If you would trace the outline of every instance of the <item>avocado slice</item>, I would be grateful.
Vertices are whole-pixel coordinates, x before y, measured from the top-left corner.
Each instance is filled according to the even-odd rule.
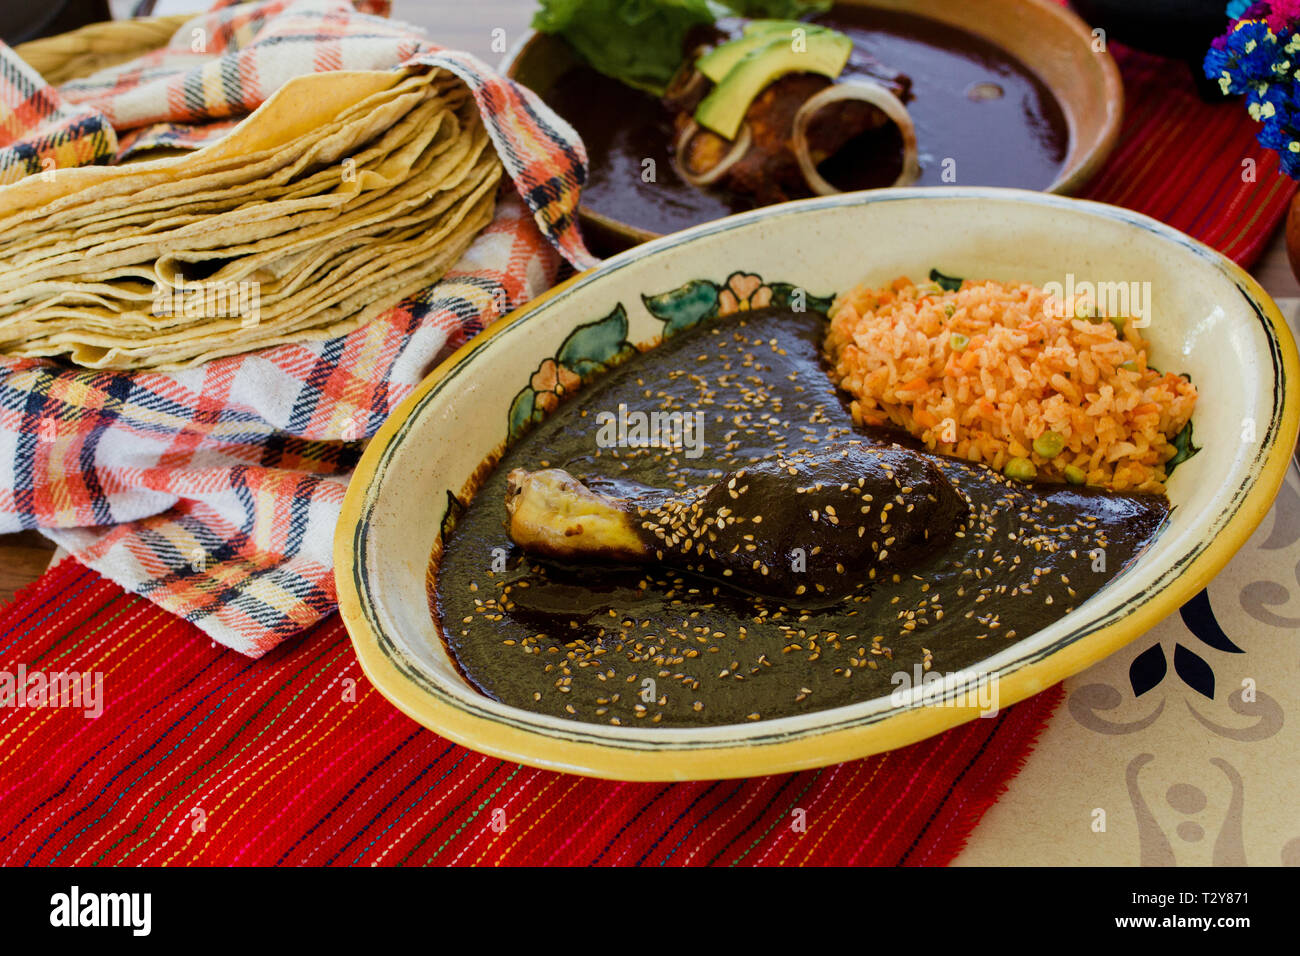
[[[754,19],[745,24],[742,31],[743,35],[752,35],[778,33],[790,34],[795,29],[803,29],[809,33],[828,30],[829,28],[816,24],[804,21],[784,19]]]
[[[745,56],[756,49],[769,43],[777,33],[789,34],[796,28],[804,29],[807,33],[826,32],[827,28],[792,20],[756,20],[746,24],[742,36],[721,44],[700,57],[696,62],[695,67],[714,83],[720,82],[735,65]]]
[[[842,71],[854,46],[849,37],[829,29],[807,33],[805,49],[796,52],[788,36],[771,37],[768,42],[749,51],[734,65],[697,107],[694,117],[699,124],[730,140],[734,138],[750,105],[760,92],[778,78],[788,73],[801,72],[817,73],[833,79]]]

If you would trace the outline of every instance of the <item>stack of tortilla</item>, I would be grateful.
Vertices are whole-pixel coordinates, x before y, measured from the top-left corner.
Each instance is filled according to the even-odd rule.
[[[191,154],[113,167],[84,167],[36,174],[0,190],[0,352],[13,356],[64,357],[81,366],[112,369],[177,368],[276,344],[342,335],[440,278],[491,220],[501,167],[470,92],[449,73],[339,72],[303,76],[287,84],[222,141]]]

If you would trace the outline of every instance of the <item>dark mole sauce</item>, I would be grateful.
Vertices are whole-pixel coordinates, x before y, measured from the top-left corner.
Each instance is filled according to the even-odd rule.
[[[841,6],[814,21],[847,33],[858,47],[888,67],[911,77],[913,94],[906,104],[916,127],[921,168],[920,185],[957,184],[1045,189],[1056,179],[1069,148],[1068,126],[1058,103],[1042,81],[1006,51],[977,36],[917,15],[877,9]],[[563,74],[543,99],[579,131],[589,154],[589,180],[583,191],[583,205],[599,214],[657,233],[667,233],[751,208],[752,201],[717,188],[700,190],[680,179],[672,163],[673,119],[656,98],[607,78],[582,65]],[[843,191],[891,185],[902,168],[897,131],[891,126],[851,144],[821,167],[822,175]],[[992,83],[1003,91],[996,99],[973,100],[969,92],[975,85]],[[643,182],[644,160],[655,160],[655,182]]]
[[[511,468],[560,467],[605,493],[636,492],[645,486],[676,491],[710,484],[736,468],[856,439],[883,445],[908,440],[894,433],[857,430],[820,357],[823,315],[759,309],[737,314],[678,334],[585,387],[504,453],[455,524],[431,570],[431,606],[461,671],[483,694],[514,706],[582,721],[647,726],[719,724],[805,713],[891,694],[891,675],[920,666],[945,673],[974,665],[1068,613],[1110,581],[1148,544],[1169,513],[1164,496],[1097,492],[1058,485],[1021,485],[978,465],[927,454],[970,505],[970,516],[951,544],[893,580],[883,580],[833,606],[808,609],[763,599],[662,567],[571,566],[530,558],[513,546],[506,529],[505,478]],[[600,448],[595,417],[624,403],[631,410],[704,410],[703,454],[693,459],[658,448]],[[1104,571],[1092,553],[1104,549]]]

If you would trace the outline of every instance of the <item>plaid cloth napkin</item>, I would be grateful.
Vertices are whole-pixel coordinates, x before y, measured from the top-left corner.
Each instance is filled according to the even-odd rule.
[[[350,334],[329,341],[276,347],[174,373],[73,370],[48,361],[0,359],[0,533],[35,527],[85,564],[201,628],[217,642],[256,658],[334,609],[331,541],[349,475],[366,439],[446,351],[553,284],[564,265],[591,265],[574,218],[587,158],[575,132],[529,92],[496,75],[475,57],[434,47],[416,29],[383,19],[387,4],[321,0],[274,0],[218,8],[183,25],[165,48],[55,89],[0,42],[0,184],[62,165],[113,162],[152,146],[201,147],[221,137],[293,75],[340,69],[443,68],[458,76],[471,89],[518,196],[503,196],[494,220],[444,279]]]

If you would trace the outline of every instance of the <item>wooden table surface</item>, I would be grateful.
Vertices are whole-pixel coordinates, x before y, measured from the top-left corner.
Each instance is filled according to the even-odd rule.
[[[434,41],[444,46],[470,51],[493,66],[498,65],[505,50],[510,49],[526,30],[536,5],[535,0],[394,0],[392,17],[423,28]],[[52,544],[34,530],[0,536],[0,603],[9,601],[15,590],[36,579],[47,567],[55,550]],[[1288,265],[1280,231],[1254,271],[1255,276],[1269,293],[1278,298],[1300,296],[1300,288]],[[206,0],[161,0],[157,8],[159,14],[204,10],[210,5]],[[114,3],[115,12],[121,4]]]

